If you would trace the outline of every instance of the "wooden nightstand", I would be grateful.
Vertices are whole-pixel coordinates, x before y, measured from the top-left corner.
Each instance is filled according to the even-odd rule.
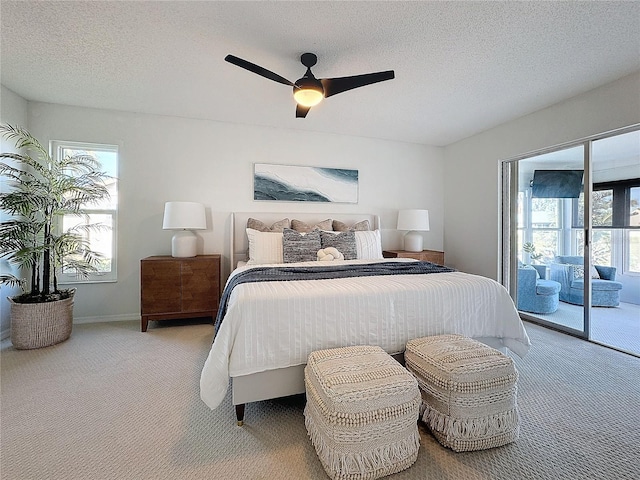
[[[197,318],[210,316],[215,320],[220,298],[220,255],[214,254],[183,258],[176,258],[169,256],[151,256],[141,260],[141,331],[146,333],[148,321],[164,320],[182,318]]]
[[[422,261],[427,261],[442,265],[444,265],[444,252],[432,250],[424,250],[421,252],[413,252],[401,250],[387,250],[383,252],[383,258],[411,258]]]

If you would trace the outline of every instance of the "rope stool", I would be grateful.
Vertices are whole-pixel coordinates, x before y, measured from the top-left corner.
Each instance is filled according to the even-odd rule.
[[[516,440],[519,434],[519,416],[517,408],[517,381],[518,375],[511,358],[480,342],[460,335],[441,335],[410,340],[406,345],[405,358],[407,369],[414,374],[418,381],[422,396],[421,417],[440,444],[459,452],[479,450],[501,446]]]
[[[376,346],[354,346],[315,351],[310,354],[305,371],[305,381],[307,400],[304,412],[306,427],[312,443],[327,474],[334,480],[372,480],[407,469],[417,460],[420,438],[417,425],[421,400],[417,382],[413,376],[381,348]]]

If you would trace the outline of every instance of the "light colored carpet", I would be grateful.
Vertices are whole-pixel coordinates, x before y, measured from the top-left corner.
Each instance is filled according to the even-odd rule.
[[[640,357],[640,305],[622,302],[619,306],[611,308],[605,307],[592,307],[591,312],[591,327],[590,336],[592,340],[635,354]],[[582,306],[559,302],[559,307],[557,311],[551,314],[528,314],[548,321],[582,331],[584,323]]]
[[[210,411],[199,399],[198,385],[201,368],[208,352],[213,332],[212,325],[175,323],[164,326],[152,325],[147,333],[140,333],[138,322],[76,325],[68,342],[41,350],[15,351],[6,340],[1,346],[0,475],[3,480],[54,479],[327,479],[307,436],[303,419],[303,396],[248,404],[245,427],[237,427],[229,397],[216,411]],[[419,460],[408,470],[387,478],[400,479],[482,480],[507,479],[637,479],[640,462],[640,359],[527,323],[534,346],[524,359],[515,359],[519,373],[519,405],[522,418],[521,436],[518,442],[492,450],[457,454],[440,446],[422,426]]]

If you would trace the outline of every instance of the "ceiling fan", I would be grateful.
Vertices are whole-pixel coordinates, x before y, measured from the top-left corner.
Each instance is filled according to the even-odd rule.
[[[305,118],[310,109],[326,98],[349,90],[394,78],[394,70],[352,76],[323,79],[317,79],[310,70],[317,62],[317,56],[312,53],[303,53],[301,57],[301,62],[307,69],[303,77],[293,82],[277,74],[257,65],[232,55],[227,55],[224,59],[228,62],[279,83],[293,87],[294,97],[297,103],[296,118]]]

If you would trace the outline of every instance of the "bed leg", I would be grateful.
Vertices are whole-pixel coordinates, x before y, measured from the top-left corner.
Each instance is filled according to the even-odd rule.
[[[243,421],[245,409],[245,404],[240,404],[235,406],[236,415],[237,419],[237,425],[239,426],[243,426]]]

